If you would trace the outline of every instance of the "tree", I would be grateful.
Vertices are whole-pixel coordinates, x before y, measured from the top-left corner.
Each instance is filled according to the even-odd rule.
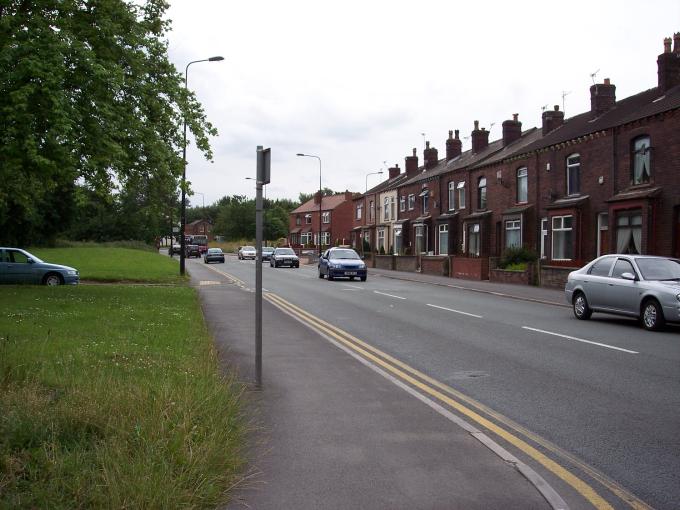
[[[311,193],[307,193],[299,192],[299,203],[300,205],[314,198],[314,197],[317,192]],[[337,194],[331,189],[326,187],[322,189],[322,196],[331,196]]]
[[[163,210],[176,194],[182,171],[182,122],[184,118],[205,158],[212,158],[208,137],[217,134],[194,95],[184,89],[183,77],[168,60],[166,35],[170,22],[162,18],[169,4],[164,0],[148,0],[142,5],[131,0],[41,0],[4,0],[0,8],[0,121],[0,243],[25,244],[49,241],[72,222],[76,213],[78,187],[88,190],[105,202],[117,193],[128,198],[137,197],[128,204],[141,203],[161,221]],[[138,211],[133,207],[125,213],[134,215]]]

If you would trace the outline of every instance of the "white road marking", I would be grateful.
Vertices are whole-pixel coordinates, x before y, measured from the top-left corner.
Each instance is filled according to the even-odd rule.
[[[344,284],[348,287],[355,289],[361,290],[364,288],[362,287],[356,286],[348,284]]]
[[[548,331],[530,327],[524,326],[521,328],[528,330],[564,338],[569,339],[580,342],[594,345],[602,347],[616,350],[632,354],[639,354],[639,352],[630,350],[601,343],[583,339],[571,336]]]
[[[453,309],[431,304],[426,304],[426,306],[444,310],[451,312],[460,314],[477,318],[481,319],[483,317],[479,315],[474,314]]]
[[[406,298],[404,297],[397,296],[390,294],[385,293],[377,291],[374,290],[373,292],[377,294],[383,295],[394,298],[404,300],[406,300]]]

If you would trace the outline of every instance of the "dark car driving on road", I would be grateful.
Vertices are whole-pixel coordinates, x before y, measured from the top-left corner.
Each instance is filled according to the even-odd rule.
[[[347,277],[351,280],[358,278],[365,282],[367,278],[367,271],[366,266],[359,256],[353,249],[345,248],[330,248],[319,258],[318,271],[319,278],[323,278],[325,274],[330,281],[337,277]]]
[[[263,261],[268,260],[270,260],[276,248],[272,247],[265,246],[263,247],[262,248],[262,259]]]
[[[270,266],[273,267],[288,266],[298,268],[299,266],[299,259],[295,252],[292,248],[283,247],[281,248],[276,248],[270,259]]]
[[[204,255],[204,263],[209,264],[207,263],[215,262],[224,263],[225,259],[224,254],[221,248],[209,248]]]
[[[186,245],[186,257],[188,258],[195,257],[199,258],[201,256],[199,246],[194,244],[188,244],[190,245]]]
[[[601,312],[638,318],[645,329],[652,330],[662,329],[666,321],[680,322],[680,260],[666,257],[616,254],[599,257],[582,268],[569,274],[565,289],[566,299],[572,305],[574,314],[578,319],[585,320],[589,319],[593,312]]]
[[[74,268],[67,266],[44,262],[40,258],[24,250],[18,248],[0,247],[0,283],[11,284],[42,284],[50,286],[69,284],[75,285],[79,283],[79,272]]]

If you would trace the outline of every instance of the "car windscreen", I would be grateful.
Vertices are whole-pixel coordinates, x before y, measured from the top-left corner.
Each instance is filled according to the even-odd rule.
[[[242,251],[255,251],[255,248],[251,246],[244,246],[242,249]]]
[[[219,248],[210,248],[209,250],[208,248],[208,253],[213,254],[221,254],[222,252],[223,251]]]
[[[673,259],[636,258],[635,260],[645,280],[680,280],[680,261]]]
[[[263,247],[262,250],[264,252],[273,252],[274,250],[274,248],[270,247]]]
[[[276,252],[277,255],[295,255],[295,251],[289,248],[285,248],[283,249],[277,249]]]
[[[329,258],[334,259],[361,259],[356,252],[352,250],[335,250],[330,253]]]

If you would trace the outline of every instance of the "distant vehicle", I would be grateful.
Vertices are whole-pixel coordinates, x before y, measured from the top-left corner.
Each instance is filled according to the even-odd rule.
[[[186,245],[186,255],[184,255],[188,258],[195,257],[199,258],[201,256],[199,248],[199,246],[195,244],[188,244],[190,245]]]
[[[224,263],[225,261],[224,253],[222,252],[221,248],[209,248],[204,255],[204,263],[217,262]]]
[[[565,289],[566,300],[572,305],[574,314],[577,319],[586,320],[590,318],[593,312],[601,312],[638,318],[646,330],[658,330],[663,328],[666,321],[680,322],[680,260],[672,258],[636,255],[605,255],[596,259],[580,269],[569,274]]]
[[[66,284],[75,285],[79,283],[79,272],[74,268],[67,266],[44,262],[36,256],[20,248],[0,247],[0,283],[9,284],[41,284],[51,286]]]
[[[191,244],[198,245],[200,254],[203,254],[208,251],[208,237],[205,235],[192,235],[191,237],[192,239]]]
[[[249,259],[255,259],[256,257],[256,251],[254,247],[252,246],[241,246],[243,247],[239,248],[238,255],[238,259],[242,260]]]
[[[358,278],[365,282],[367,278],[367,271],[365,263],[361,260],[360,256],[352,249],[346,248],[331,248],[325,251],[319,259],[318,270],[318,276],[322,279],[326,275],[329,281],[333,280],[337,277],[347,277],[351,280]]]
[[[169,254],[171,257],[175,254],[180,254],[181,252],[181,244],[178,242],[173,242],[168,249],[169,250]]]
[[[272,255],[273,255],[275,248],[273,247],[262,247],[262,259],[263,261],[268,260],[270,260]]]
[[[299,268],[299,259],[292,248],[283,247],[281,248],[276,248],[270,259],[270,266],[276,268],[282,266],[288,266],[296,268]]]

